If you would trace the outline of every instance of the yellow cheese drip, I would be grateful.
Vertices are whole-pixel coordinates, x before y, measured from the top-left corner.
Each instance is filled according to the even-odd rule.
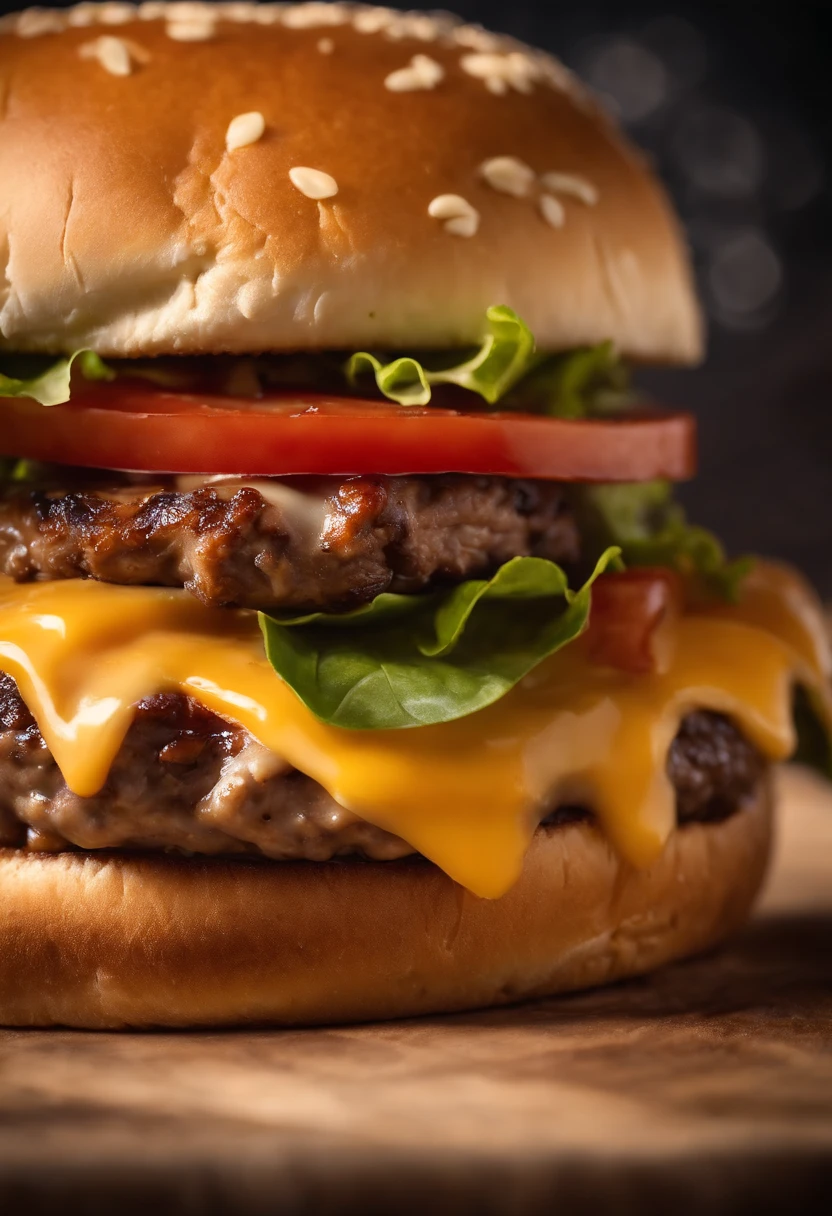
[[[759,569],[743,606],[685,616],[677,623],[660,672],[636,677],[590,664],[579,641],[538,667],[500,702],[474,715],[445,725],[398,731],[356,732],[327,726],[316,720],[266,662],[255,613],[207,609],[183,591],[71,581],[22,586],[0,579],[0,668],[13,676],[69,787],[81,797],[97,794],[123,741],[138,699],[157,692],[181,691],[217,713],[240,724],[267,747],[323,785],[336,800],[366,820],[400,836],[478,896],[499,897],[514,883],[540,815],[560,799],[592,806],[614,847],[632,864],[645,867],[657,857],[674,825],[674,795],[665,771],[667,752],[682,717],[696,707],[728,712],[763,753],[774,760],[787,757],[795,747],[790,709],[791,681],[797,675],[826,696],[824,678],[829,668],[819,615],[803,585],[789,572],[769,567]]]

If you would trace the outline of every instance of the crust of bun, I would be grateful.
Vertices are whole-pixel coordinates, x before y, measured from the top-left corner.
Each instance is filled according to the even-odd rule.
[[[557,61],[514,42],[438,19],[391,15],[371,34],[364,6],[275,6],[210,19],[205,38],[179,40],[164,17],[148,20],[121,5],[112,19],[83,4],[76,18],[40,10],[5,23],[0,33],[0,344],[10,349],[56,352],[89,346],[106,356],[306,349],[451,347],[479,341],[487,306],[508,304],[529,322],[542,350],[559,350],[612,339],[625,355],[648,361],[692,362],[701,354],[701,327],[684,243],[664,193],[645,163]],[[495,189],[480,174],[484,161],[515,156],[536,172],[578,175],[598,192],[596,205],[561,192],[563,226],[553,226],[541,215],[539,183],[522,199]],[[480,216],[474,236],[455,235],[427,211],[433,199],[446,194],[462,196]],[[384,84],[390,74],[407,68],[416,54],[429,57],[444,74],[434,86],[394,92]],[[338,195],[318,202],[299,191],[288,175],[297,166],[323,170],[338,184]],[[233,118],[252,112],[262,113],[266,129],[254,143],[227,151],[226,135]],[[130,58],[128,75],[108,71],[93,44],[101,35],[122,41]]]
[[[771,791],[766,781],[752,801],[723,823],[690,825],[673,833],[659,861],[645,872],[623,866],[597,829],[586,822],[537,833],[518,884],[499,901],[480,900],[458,887],[434,866],[424,862],[263,864],[145,856],[0,852],[0,1023],[15,1026],[61,1025],[92,1028],[336,1023],[485,1007],[607,983],[643,973],[714,945],[743,922],[765,874],[771,836]]]

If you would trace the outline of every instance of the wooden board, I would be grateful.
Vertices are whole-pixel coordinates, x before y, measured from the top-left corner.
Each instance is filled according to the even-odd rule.
[[[808,1211],[832,1206],[832,794],[809,775],[796,770],[783,778],[783,827],[777,864],[760,914],[737,941],[716,956],[673,967],[647,980],[518,1009],[367,1027],[289,1032],[106,1034],[29,1031],[0,1033],[0,1212],[97,1212],[324,1213],[332,1212],[645,1213]]]

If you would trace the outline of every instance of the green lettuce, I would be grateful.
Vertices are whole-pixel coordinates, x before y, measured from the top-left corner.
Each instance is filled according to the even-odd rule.
[[[345,365],[346,378],[355,387],[363,374],[372,374],[379,390],[389,399],[406,406],[423,406],[430,403],[433,385],[454,385],[477,394],[491,405],[496,404],[537,362],[534,338],[525,323],[508,306],[498,305],[489,308],[486,313],[487,332],[479,349],[463,361],[433,370],[427,368],[414,357],[403,356],[386,363],[371,353],[361,352],[352,355]]]
[[[380,393],[403,406],[426,406],[431,400],[433,387],[451,384],[477,394],[491,405],[566,418],[612,415],[633,403],[629,370],[620,358],[612,342],[547,357],[537,354],[534,339],[527,325],[507,306],[492,306],[486,312],[486,335],[480,348],[474,354],[452,365],[442,365],[442,355],[424,356],[439,365],[429,368],[417,358],[405,355],[388,362],[366,351],[352,355],[344,367],[349,384],[356,388],[364,376],[371,374]]]
[[[612,342],[605,342],[598,345],[548,357],[519,382],[502,403],[504,409],[517,409],[562,418],[604,417],[620,412],[635,403],[635,395],[631,390],[629,369],[619,356]]]
[[[367,606],[342,616],[320,613],[292,618],[260,615],[267,657],[276,671],[320,721],[352,730],[398,729],[447,722],[481,710],[506,694],[532,668],[577,637],[587,625],[593,580],[618,560],[618,550],[612,547],[601,556],[589,580],[577,591],[570,591],[565,573],[553,562],[529,556],[508,561],[490,580],[472,580],[448,590],[422,596],[382,594]]]
[[[705,594],[736,603],[742,581],[753,566],[753,558],[746,556],[729,561],[720,542],[709,530],[688,523],[684,509],[674,500],[672,484],[664,481],[652,481],[643,483],[623,483],[581,487],[576,492],[576,501],[585,531],[597,546],[618,545],[627,565],[668,567],[695,579]]]
[[[78,371],[88,380],[111,380],[117,377],[141,378],[165,388],[186,391],[213,391],[234,396],[256,397],[273,389],[303,388],[340,393],[360,390],[370,375],[383,396],[404,406],[424,406],[430,402],[434,386],[451,385],[475,394],[491,406],[568,418],[604,416],[632,405],[628,371],[610,342],[553,356],[539,355],[530,328],[508,306],[496,305],[486,311],[482,346],[461,358],[453,351],[424,356],[431,366],[410,355],[391,359],[367,352],[355,353],[344,363],[344,356],[333,351],[250,357],[172,357],[104,362],[93,351],[83,350],[49,364],[39,356],[7,356],[7,362],[17,370],[0,375],[0,397],[29,397],[48,407],[69,401],[72,373]]]
[[[92,350],[80,350],[67,357],[52,363],[43,368],[43,359],[23,357],[21,362],[30,365],[24,369],[30,374],[18,377],[0,373],[0,397],[24,397],[33,399],[44,406],[53,406],[65,403],[70,397],[71,372],[76,363],[83,376],[90,380],[112,380],[116,374]]]

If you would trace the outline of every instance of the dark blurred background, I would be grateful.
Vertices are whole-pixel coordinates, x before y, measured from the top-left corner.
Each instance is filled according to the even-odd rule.
[[[682,214],[691,241],[710,330],[708,362],[693,372],[651,372],[646,379],[666,402],[695,408],[701,420],[701,476],[683,492],[694,518],[720,532],[732,550],[765,552],[797,561],[832,600],[832,82],[832,1],[763,3],[752,0],[570,0],[450,0],[461,16],[554,51],[606,98],[634,139],[651,153]]]

